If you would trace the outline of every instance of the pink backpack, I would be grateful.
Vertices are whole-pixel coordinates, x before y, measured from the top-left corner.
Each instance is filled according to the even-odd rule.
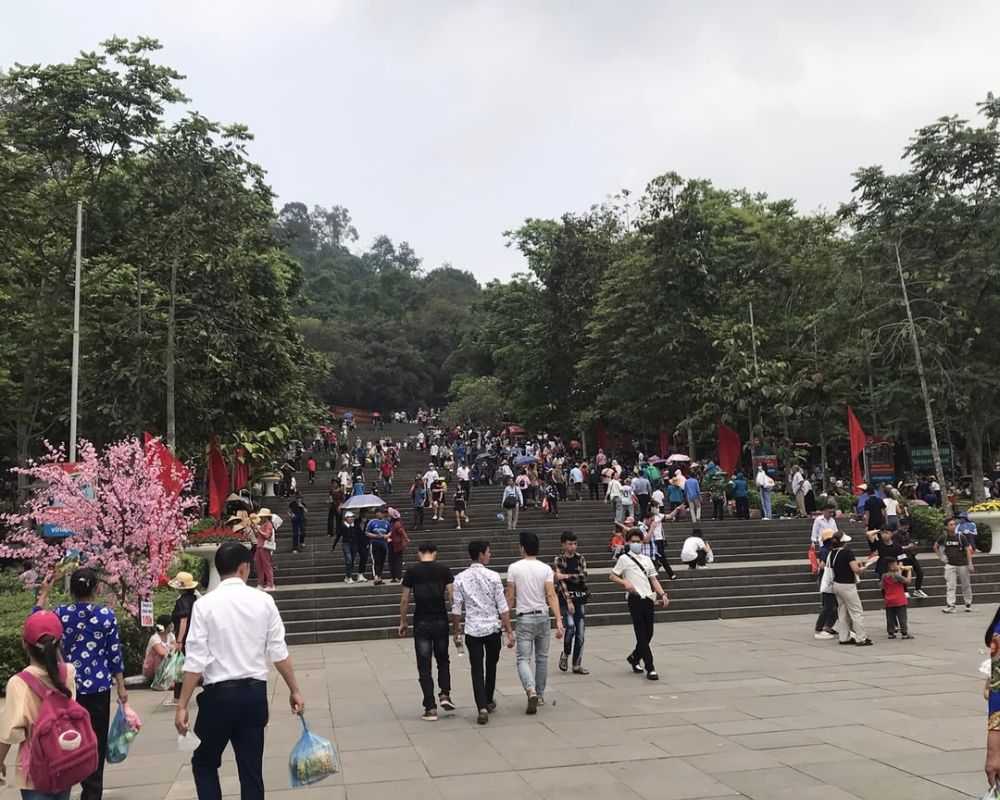
[[[66,790],[79,783],[95,772],[98,765],[98,743],[88,712],[78,703],[57,690],[49,689],[35,676],[25,670],[17,675],[41,700],[38,716],[33,728],[30,741],[22,745],[22,753],[27,745],[26,755],[21,756],[25,772],[37,791],[43,793],[56,793]],[[65,682],[67,672],[64,664],[60,666],[60,677]]]

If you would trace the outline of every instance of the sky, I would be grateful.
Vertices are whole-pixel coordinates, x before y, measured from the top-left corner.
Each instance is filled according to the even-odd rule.
[[[833,210],[850,196],[852,171],[874,163],[899,170],[901,153],[914,129],[950,113],[969,118],[989,90],[1000,90],[1000,3],[983,0],[895,0],[819,3],[718,0],[711,2],[616,0],[206,0],[65,2],[54,0],[1,0],[0,64],[67,61],[111,35],[156,37],[164,46],[157,59],[181,71],[191,108],[217,121],[246,123],[255,135],[250,155],[266,168],[279,202],[347,206],[365,247],[379,234],[412,244],[427,270],[448,262],[486,281],[527,269],[521,254],[505,246],[503,233],[529,218],[583,211],[625,188],[639,194],[650,179],[668,171],[796,200],[801,211]]]

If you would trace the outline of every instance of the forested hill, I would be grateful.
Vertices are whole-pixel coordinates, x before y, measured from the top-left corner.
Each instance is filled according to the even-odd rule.
[[[383,409],[408,408],[418,403],[445,404],[451,378],[449,355],[455,350],[470,317],[471,309],[481,290],[473,274],[447,265],[424,271],[420,259],[406,241],[395,245],[388,236],[378,236],[366,251],[356,254],[358,234],[345,207],[307,209],[303,203],[289,203],[280,210],[278,225],[288,253],[302,266],[302,288],[292,309],[306,345],[322,355],[330,366],[316,374],[314,390],[321,401]]]

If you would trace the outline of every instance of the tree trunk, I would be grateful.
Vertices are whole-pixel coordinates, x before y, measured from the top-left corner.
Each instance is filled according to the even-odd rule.
[[[582,429],[580,435],[580,439],[582,447],[582,452],[584,459],[588,458],[587,439],[586,433],[586,429]]]
[[[825,433],[825,429],[821,426],[820,433],[820,437],[821,479],[822,483],[821,492],[826,492],[828,488],[827,473],[827,442]]]
[[[167,444],[171,451],[176,453],[175,387],[175,315],[177,272],[176,259],[171,263],[170,291],[166,352],[166,432]]]
[[[692,461],[696,459],[696,453],[695,442],[692,430],[689,425],[686,429],[688,444],[688,454]]]
[[[967,441],[967,450],[969,458],[970,473],[972,481],[972,497],[973,503],[979,503],[986,500],[986,496],[983,479],[984,475],[983,455],[982,426],[978,421],[972,420],[966,433]]]
[[[916,367],[919,379],[924,406],[935,471],[935,477],[942,485],[942,491],[946,490],[945,479],[935,427],[933,413],[923,363],[904,276],[898,246],[895,246],[895,252],[898,272],[908,321],[910,336],[913,345]]]

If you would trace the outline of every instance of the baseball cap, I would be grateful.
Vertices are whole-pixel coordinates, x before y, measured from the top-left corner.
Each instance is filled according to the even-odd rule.
[[[58,616],[50,611],[41,610],[33,613],[26,618],[23,628],[22,637],[27,644],[33,646],[45,635],[49,635],[58,640],[62,637],[63,631],[62,624]]]

